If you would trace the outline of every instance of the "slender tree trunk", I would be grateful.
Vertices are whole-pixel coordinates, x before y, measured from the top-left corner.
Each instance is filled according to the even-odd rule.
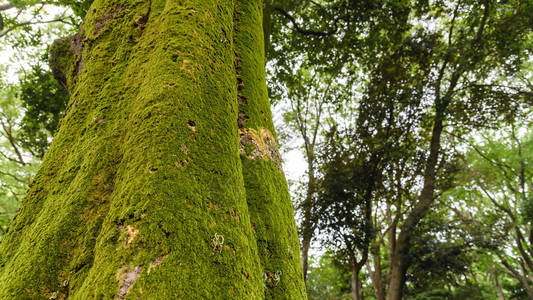
[[[315,191],[315,183],[316,181],[314,173],[314,155],[313,150],[307,151],[308,161],[308,180],[306,193],[306,197],[302,205],[303,215],[302,229],[301,262],[304,277],[304,281],[306,281],[308,269],[308,256],[312,239],[314,235],[315,227],[313,220],[313,199]]]
[[[355,264],[355,265],[352,269],[351,283],[352,295],[352,299],[355,300],[360,300],[361,298],[361,288],[360,290],[361,285],[359,275],[361,269],[361,265],[359,264]]]
[[[308,268],[308,258],[311,240],[311,238],[309,235],[305,235],[302,239],[301,252],[301,263],[304,279],[305,282],[307,278]]]
[[[499,282],[497,273],[494,267],[495,266],[489,266],[489,272],[493,277],[493,281],[498,297],[499,300],[504,300],[506,299]]]
[[[351,282],[351,288],[352,294],[351,292],[352,299],[357,300],[361,300],[361,285],[359,275],[360,271],[365,264],[368,258],[368,252],[363,252],[362,255],[361,261],[357,262],[356,253],[351,247],[353,246],[347,240],[346,242],[348,247],[349,257],[350,263],[352,267]]]
[[[381,265],[381,257],[379,253],[373,255],[373,264],[374,268],[373,271],[369,263],[367,261],[367,268],[370,274],[370,276],[375,295],[377,299],[378,300],[385,300],[385,293],[384,289],[382,272]]]
[[[0,299],[213,299],[305,299],[295,224],[275,139],[265,85],[261,6],[260,0],[221,1],[195,0],[172,1],[154,0],[133,1],[95,0],[81,31],[72,38],[59,40],[52,48],[52,67],[56,76],[68,83],[71,97],[67,113],[14,221],[0,246]]]

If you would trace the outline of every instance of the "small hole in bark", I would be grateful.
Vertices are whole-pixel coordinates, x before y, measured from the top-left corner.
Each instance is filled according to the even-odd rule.
[[[245,270],[242,270],[241,272],[244,277],[249,281],[250,281],[250,277],[249,273]]]
[[[239,115],[238,120],[238,126],[239,128],[243,128],[243,124],[245,121],[249,119],[250,118],[246,116],[244,112],[239,112],[238,115]]]
[[[194,121],[190,120],[187,122],[187,123],[190,128],[194,131],[195,131],[196,123]]]

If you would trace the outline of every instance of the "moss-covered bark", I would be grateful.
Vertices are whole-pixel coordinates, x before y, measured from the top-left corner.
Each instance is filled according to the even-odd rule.
[[[303,299],[303,283],[298,261],[299,251],[292,212],[275,142],[265,85],[261,23],[261,0],[232,1],[194,0],[173,1],[153,0],[96,0],[89,11],[82,30],[69,40],[61,39],[52,49],[55,75],[67,83],[71,96],[67,113],[15,219],[0,246],[0,299]]]
[[[300,265],[300,256],[298,239],[292,208],[275,137],[266,84],[264,68],[265,62],[263,30],[259,30],[263,24],[261,1],[237,0],[235,39],[235,49],[239,110],[238,124],[240,135],[241,158],[248,206],[250,213],[253,233],[256,238],[263,274],[264,285],[267,299],[302,299],[306,297],[303,282],[303,275]]]

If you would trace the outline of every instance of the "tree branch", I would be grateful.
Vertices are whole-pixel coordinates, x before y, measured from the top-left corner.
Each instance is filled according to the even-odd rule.
[[[4,4],[0,4],[0,11],[4,11],[15,7],[12,3],[8,2]]]
[[[479,26],[475,41],[475,42],[480,43],[482,39],[483,32],[485,27],[488,16],[489,10],[489,1],[485,0],[484,5],[484,10],[483,15],[480,26]]]
[[[521,14],[521,7],[523,3],[521,2],[520,2],[514,14],[510,16],[504,20],[499,24],[498,24],[492,32],[486,36],[486,38],[482,41],[481,42],[482,44],[490,39],[498,30],[506,24],[510,22]]]
[[[303,35],[312,35],[322,37],[324,37],[332,35],[336,33],[338,29],[338,19],[335,20],[334,26],[335,27],[330,30],[326,32],[321,31],[307,30],[302,28],[296,21],[292,15],[291,15],[286,11],[279,7],[275,6],[271,9],[278,12],[286,18],[290,20],[297,32]]]
[[[7,126],[1,118],[0,120],[0,124],[5,134],[4,133],[5,136],[8,140],[18,158],[18,163],[22,164],[23,166],[28,164],[24,161],[24,160],[20,151],[16,143],[15,138],[12,134],[12,127],[8,119],[7,124]]]
[[[13,174],[0,171],[0,175],[6,176],[10,177],[19,182],[24,184],[28,184],[28,182],[27,181],[17,177],[18,176],[13,175]]]
[[[6,29],[0,30],[0,38],[1,38],[6,35],[10,32],[19,27],[34,25],[41,24],[45,24],[59,22],[70,24],[70,23],[66,21],[68,19],[65,17],[65,13],[64,12],[61,16],[55,19],[51,20],[35,20],[34,21],[35,17],[28,21],[16,24],[11,27]]]

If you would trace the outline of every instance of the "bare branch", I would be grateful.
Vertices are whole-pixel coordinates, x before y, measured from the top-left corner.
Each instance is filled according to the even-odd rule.
[[[279,7],[275,6],[271,9],[278,12],[286,18],[290,20],[297,32],[304,35],[312,35],[316,36],[323,37],[329,36],[335,34],[338,30],[338,19],[336,19],[334,24],[334,28],[333,28],[326,32],[321,31],[309,30],[304,29],[298,24],[293,16],[286,11]]]
[[[68,17],[65,16],[66,12],[67,11],[65,11],[57,18],[50,20],[36,20],[36,16],[33,16],[30,20],[20,23],[16,24],[11,27],[6,29],[0,30],[0,38],[1,38],[6,35],[10,32],[17,28],[27,26],[52,23],[59,22],[72,25],[69,21],[68,23]],[[17,18],[19,14],[20,16],[21,11],[17,14]],[[42,6],[38,11],[42,10]]]
[[[27,180],[24,180],[10,173],[0,171],[0,175],[6,176],[10,177],[19,182],[25,184],[29,183],[28,182]]]
[[[11,145],[18,159],[18,163],[22,164],[23,165],[27,165],[27,164],[24,160],[20,151],[16,143],[15,138],[12,134],[12,127],[8,119],[7,124],[1,119],[0,120],[0,124],[4,132],[6,137]]]
[[[12,3],[8,2],[4,4],[0,4],[0,11],[3,11],[8,10],[15,7],[14,6]]]

